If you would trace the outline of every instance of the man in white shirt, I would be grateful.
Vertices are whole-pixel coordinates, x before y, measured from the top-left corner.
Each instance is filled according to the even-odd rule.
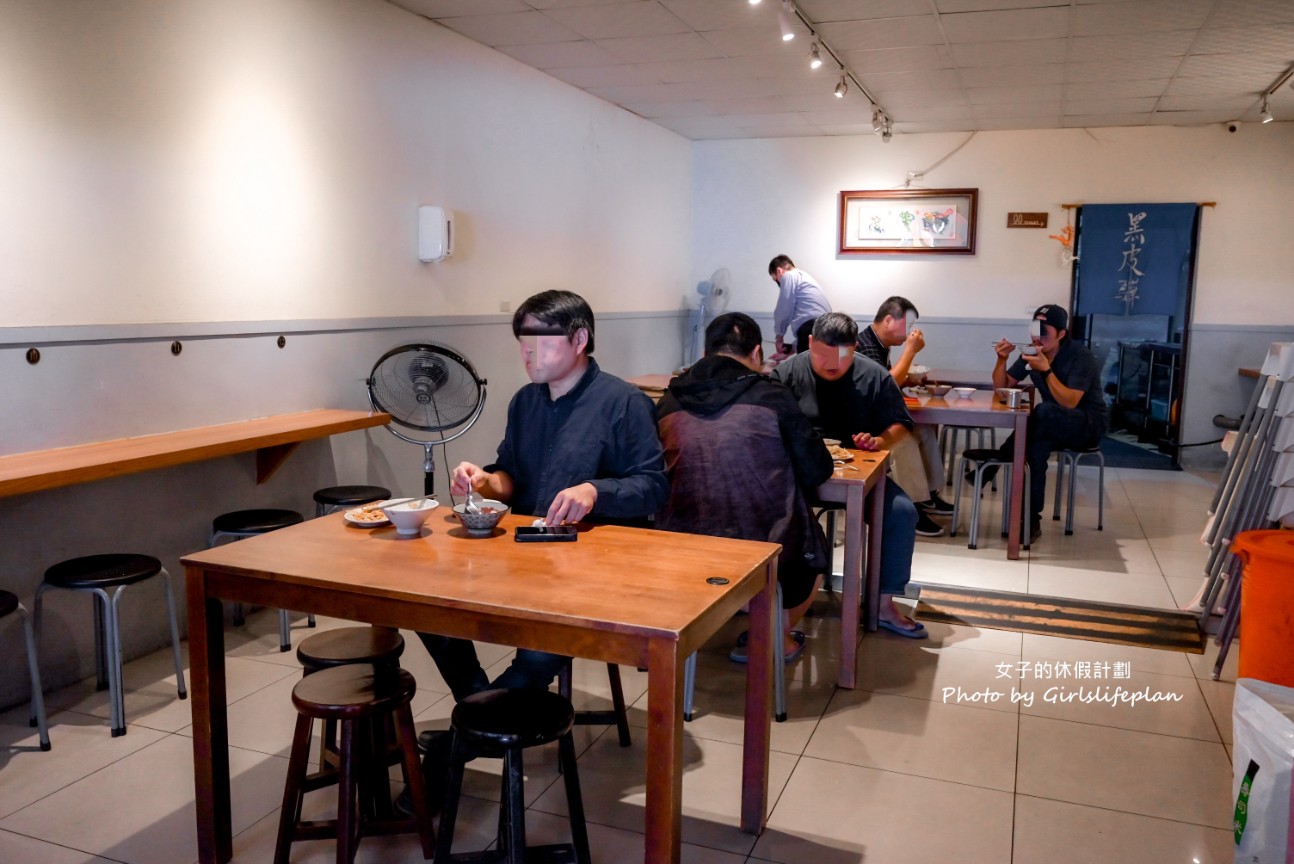
[[[779,295],[774,311],[774,328],[778,356],[808,349],[808,337],[818,316],[833,311],[831,305],[821,287],[808,273],[795,267],[794,263],[787,255],[778,255],[769,263],[769,274],[779,288]],[[794,334],[794,348],[784,340],[788,331]]]

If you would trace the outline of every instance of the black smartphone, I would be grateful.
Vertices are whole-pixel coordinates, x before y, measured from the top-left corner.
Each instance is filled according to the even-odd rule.
[[[540,527],[520,526],[515,529],[514,541],[519,542],[550,542],[573,541],[577,540],[578,534],[577,528],[573,525]]]

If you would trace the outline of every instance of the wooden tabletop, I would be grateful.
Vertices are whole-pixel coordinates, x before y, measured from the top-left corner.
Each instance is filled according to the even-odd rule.
[[[992,371],[988,369],[961,369],[931,368],[926,377],[927,382],[932,383],[946,384],[956,387],[966,386],[984,389],[993,389]]]
[[[218,425],[0,456],[0,497],[33,492],[256,450],[258,482],[265,482],[300,442],[349,431],[389,424],[390,414],[327,409],[272,416]]]

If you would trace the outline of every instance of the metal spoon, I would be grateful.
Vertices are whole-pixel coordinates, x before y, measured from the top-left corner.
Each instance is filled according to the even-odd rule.
[[[471,513],[480,513],[481,509],[475,501],[481,497],[473,489],[468,491],[464,507],[465,511]]]

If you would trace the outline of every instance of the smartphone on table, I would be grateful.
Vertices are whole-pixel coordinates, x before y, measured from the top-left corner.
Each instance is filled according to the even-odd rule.
[[[578,536],[578,531],[575,525],[562,525],[558,526],[520,526],[515,529],[514,540],[518,542],[549,542],[576,541]]]

